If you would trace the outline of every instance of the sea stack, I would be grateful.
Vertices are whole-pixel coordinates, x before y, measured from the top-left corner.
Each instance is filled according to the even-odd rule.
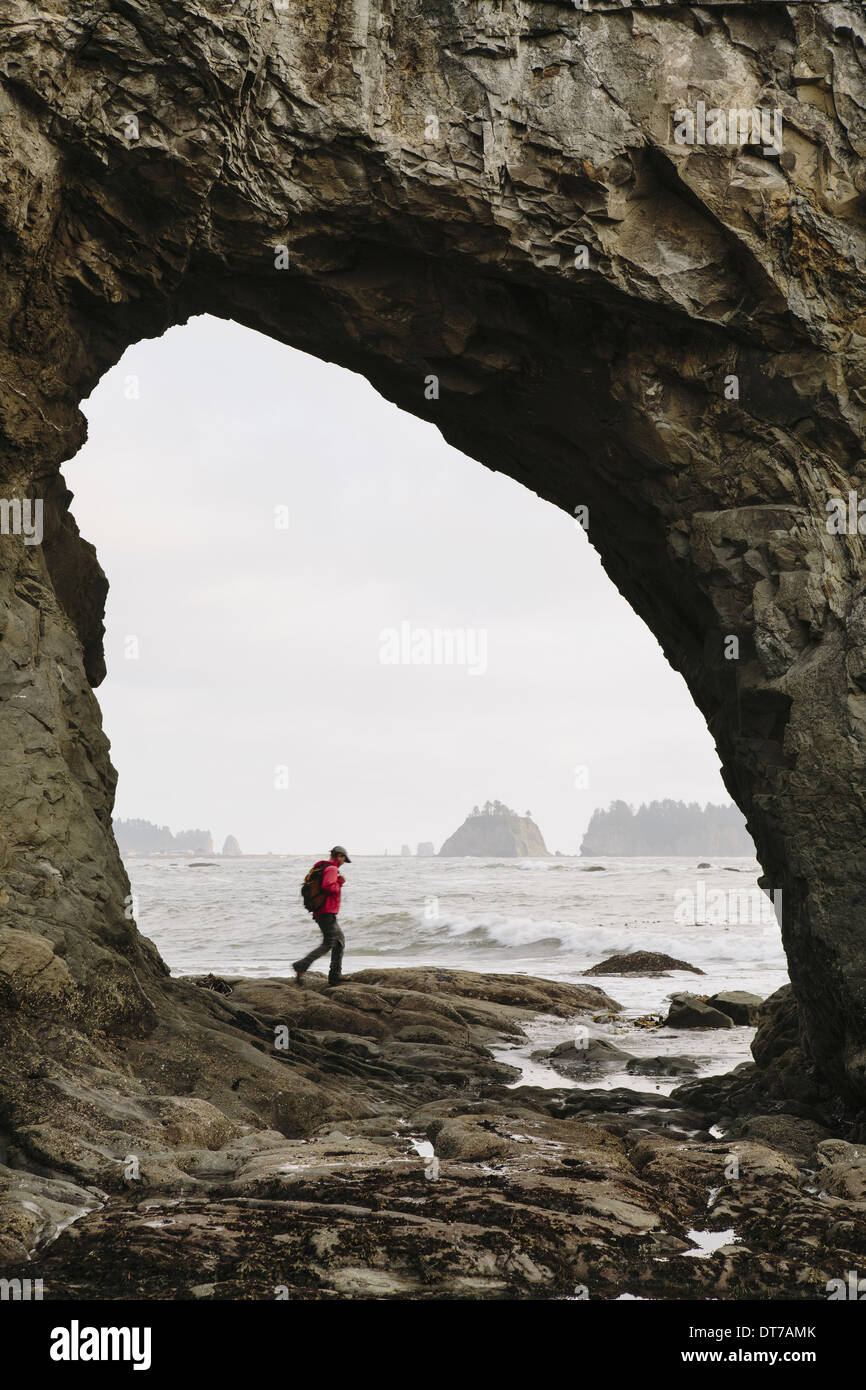
[[[547,857],[549,854],[540,831],[528,813],[522,817],[500,802],[486,802],[483,808],[475,807],[459,829],[445,841],[439,853],[441,857]]]
[[[232,835],[228,835],[225,840],[223,845],[222,852],[222,857],[242,857],[242,852],[238,840]]]

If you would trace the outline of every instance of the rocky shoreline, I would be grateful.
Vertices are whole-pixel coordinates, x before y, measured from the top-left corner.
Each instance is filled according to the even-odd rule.
[[[799,1051],[796,1012],[786,990],[761,1009],[753,1062],[728,1075],[687,1082],[669,1096],[642,1091],[515,1085],[520,1073],[492,1053],[525,1037],[524,1024],[543,1013],[584,1027],[620,1008],[602,989],[523,977],[421,968],[359,972],[332,990],[314,973],[303,988],[281,979],[228,979],[231,996],[189,981],[170,982],[204,1030],[188,1030],[186,1067],[180,1031],[160,1027],[149,1037],[66,1047],[49,1048],[26,1081],[52,1114],[6,1135],[0,1179],[0,1256],[5,1277],[42,1278],[45,1299],[618,1299],[825,1299],[827,1282],[855,1268],[866,1244],[866,1148],[857,1148],[857,1122],[827,1099]],[[264,1063],[272,1074],[270,1095],[256,1074]]]

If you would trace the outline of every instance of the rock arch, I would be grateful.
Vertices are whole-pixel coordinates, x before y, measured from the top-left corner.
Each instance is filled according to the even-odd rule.
[[[84,6],[56,0],[49,12],[11,0],[0,36],[0,96],[3,184],[0,205],[0,456],[4,496],[44,500],[44,544],[3,536],[0,611],[3,1006],[129,1037],[152,1030],[172,990],[157,954],[130,922],[127,881],[109,828],[114,779],[93,689],[102,677],[101,620],[106,584],[92,548],[78,536],[59,469],[84,439],[78,403],[129,344],[207,310],[361,372],[390,400],[437,423],[449,442],[568,510],[588,506],[590,536],[619,590],[649,624],[708,720],[731,793],[747,814],[770,888],[782,889],[785,945],[811,1051],[836,1088],[866,1098],[866,572],[861,535],[827,532],[826,500],[866,487],[863,429],[866,324],[864,16],[859,3],[651,6],[600,0],[588,10],[534,0],[92,0]],[[781,149],[677,144],[672,112],[698,104],[781,112]]]

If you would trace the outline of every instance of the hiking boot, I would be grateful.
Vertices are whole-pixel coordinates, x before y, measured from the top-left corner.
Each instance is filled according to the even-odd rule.
[[[336,979],[330,979],[329,977],[327,988],[332,988],[337,986],[343,983],[343,977],[340,977]]]
[[[293,971],[295,972],[296,982],[298,985],[302,985],[303,981],[303,977],[307,971],[298,963],[294,963],[292,966]]]

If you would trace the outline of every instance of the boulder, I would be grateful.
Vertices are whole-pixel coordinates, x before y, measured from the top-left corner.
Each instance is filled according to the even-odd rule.
[[[45,1007],[52,1007],[56,1010],[67,1011],[75,994],[75,987],[66,963],[55,954],[51,941],[44,936],[4,926],[0,928],[0,1000],[8,1009],[31,1008],[36,1012]]]
[[[688,1028],[692,1029],[733,1028],[734,1024],[730,1016],[710,1006],[703,997],[684,993],[672,995],[669,1013],[664,1022],[664,1026],[679,1029]]]
[[[166,1143],[173,1148],[188,1148],[218,1149],[241,1134],[241,1128],[213,1105],[201,1098],[172,1096],[168,1097],[157,1097],[144,1103],[144,1108],[155,1114],[163,1126]]]
[[[790,985],[785,985],[764,1001],[757,1013],[757,1030],[751,1044],[752,1054],[759,1066],[765,1068],[786,1054],[800,1052],[800,1021],[797,1003]]]
[[[668,970],[682,970],[698,974],[705,974],[702,970],[688,963],[664,954],[639,950],[621,954],[612,955],[584,972],[583,976],[623,975],[657,976],[665,974]]]
[[[834,1195],[858,1202],[866,1201],[866,1145],[854,1145],[838,1139],[830,1138],[818,1143],[816,1149],[816,1159],[819,1171],[816,1180],[824,1190]]]
[[[460,1117],[450,1120],[433,1122],[427,1129],[428,1138],[433,1142],[435,1155],[443,1159],[465,1162],[478,1162],[500,1160],[518,1152],[518,1145],[497,1131],[495,1124],[489,1121],[485,1122],[472,1117]]]
[[[707,1002],[709,1006],[729,1016],[736,1025],[752,1025],[756,1023],[763,1001],[760,997],[745,991],[734,991],[719,992],[708,998]]]
[[[651,1076],[693,1076],[698,1072],[700,1065],[696,1059],[682,1055],[633,1058],[626,1064],[625,1070],[628,1074]]]
[[[567,1040],[548,1050],[540,1050],[532,1053],[533,1060],[544,1060],[561,1075],[579,1079],[613,1070],[622,1070],[631,1058],[630,1054],[618,1048],[614,1043],[602,1038],[587,1038],[584,1046]]]

